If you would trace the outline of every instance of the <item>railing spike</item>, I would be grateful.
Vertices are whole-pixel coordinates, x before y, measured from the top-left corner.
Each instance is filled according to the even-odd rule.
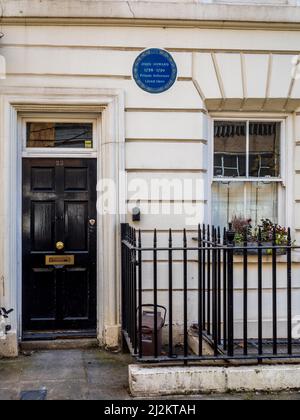
[[[292,243],[291,236],[291,228],[288,228],[287,241],[288,239],[288,245],[291,246],[291,241]]]
[[[292,321],[293,311],[293,280],[292,251],[300,247],[293,246],[290,227],[284,231],[287,243],[277,245],[277,229],[276,225],[271,231],[268,240],[273,240],[273,245],[265,244],[265,232],[261,226],[257,231],[256,243],[249,245],[249,231],[246,226],[242,233],[241,241],[235,239],[235,233],[230,223],[229,230],[215,226],[202,224],[198,224],[198,246],[188,246],[189,233],[187,229],[182,229],[183,243],[173,248],[174,238],[174,232],[170,227],[168,238],[169,247],[158,247],[159,238],[157,228],[153,232],[153,247],[142,247],[142,231],[135,228],[126,223],[121,225],[122,241],[122,300],[123,304],[122,321],[123,330],[135,354],[140,355],[140,360],[148,360],[142,349],[142,331],[138,329],[142,322],[143,282],[142,277],[143,273],[142,258],[144,252],[153,252],[153,284],[154,295],[152,301],[155,309],[161,296],[158,287],[158,256],[162,252],[168,252],[169,273],[168,315],[169,321],[169,356],[161,356],[159,342],[159,328],[154,328],[154,359],[159,362],[163,360],[172,361],[175,357],[187,363],[190,359],[190,354],[188,350],[188,333],[190,313],[188,281],[189,267],[190,262],[188,258],[191,252],[198,252],[198,317],[199,339],[204,331],[209,335],[213,334],[215,346],[224,343],[222,349],[224,357],[241,359],[248,356],[248,347],[250,342],[248,336],[248,273],[248,256],[256,251],[258,255],[258,310],[257,314],[258,328],[258,358],[292,357],[293,353]],[[183,252],[183,276],[184,284],[183,288],[184,328],[184,356],[174,355],[175,343],[173,339],[173,312],[175,312],[173,302],[173,275],[174,267],[173,254],[176,250]],[[277,310],[278,298],[277,275],[277,255],[276,250],[284,250],[287,255],[287,352],[283,351],[277,352],[277,346],[281,345],[277,336]],[[263,316],[264,271],[263,257],[269,248],[273,249],[272,261],[273,271],[273,355],[265,351],[264,342]],[[234,258],[235,254],[240,255],[241,251],[244,257],[243,296],[243,320],[244,324],[243,335],[243,352],[235,352],[235,273]],[[199,360],[206,360],[199,341]],[[158,313],[154,308],[154,325],[158,327]],[[223,358],[217,351],[215,360]]]
[[[262,231],[261,227],[259,227],[258,236],[258,241],[259,245],[261,245],[262,239]]]
[[[198,228],[198,243],[200,247],[202,243],[202,235],[201,226],[199,223]]]
[[[153,243],[154,241],[154,246],[156,249],[157,245],[157,229],[155,229],[154,232],[154,238]]]
[[[183,238],[184,245],[186,248],[187,244],[187,233],[186,229],[184,229]]]
[[[223,235],[223,245],[226,245],[227,243],[227,232],[225,227],[224,226]]]

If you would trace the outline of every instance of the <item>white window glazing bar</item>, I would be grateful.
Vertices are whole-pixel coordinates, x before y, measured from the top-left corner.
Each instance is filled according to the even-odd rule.
[[[247,185],[248,184],[244,183],[244,218],[248,217],[247,216]]]
[[[246,177],[249,178],[249,161],[250,155],[249,157],[250,147],[250,132],[249,128],[250,124],[249,119],[246,123]]]

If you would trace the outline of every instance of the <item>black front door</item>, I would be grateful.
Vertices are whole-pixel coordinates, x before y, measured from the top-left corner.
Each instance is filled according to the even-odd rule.
[[[64,331],[96,329],[96,166],[96,159],[23,159],[23,329],[25,333],[31,331]]]

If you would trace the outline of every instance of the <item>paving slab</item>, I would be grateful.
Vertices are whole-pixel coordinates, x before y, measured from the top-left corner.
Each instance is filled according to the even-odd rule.
[[[6,359],[0,360],[0,401],[7,400],[20,400],[21,392],[47,389],[47,400],[129,400],[134,398],[129,394],[128,366],[134,362],[129,355],[109,353],[99,349],[77,349],[75,350],[66,350],[28,351],[17,359]],[[300,400],[300,393],[293,392],[279,394],[273,393],[264,394],[253,393],[206,395],[156,397],[155,400],[165,399],[172,400],[262,400]]]
[[[0,359],[0,400],[19,400],[22,392],[29,391],[47,390],[47,400],[95,400],[118,399],[129,399],[128,384],[128,364],[132,363],[132,358],[128,355],[114,354],[98,349],[71,349],[65,350],[24,351],[18,359]]]

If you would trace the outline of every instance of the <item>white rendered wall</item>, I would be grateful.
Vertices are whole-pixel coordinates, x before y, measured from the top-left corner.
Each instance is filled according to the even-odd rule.
[[[193,56],[203,50],[211,51],[217,49],[247,51],[247,58],[252,64],[249,73],[248,95],[254,97],[264,94],[264,89],[254,83],[256,72],[265,71],[267,67],[265,60],[258,55],[250,54],[261,50],[265,52],[272,51],[296,51],[300,43],[300,33],[292,31],[241,31],[212,29],[88,26],[20,26],[3,26],[4,37],[1,41],[0,52],[7,60],[7,78],[0,81],[0,100],[2,87],[9,86],[47,87],[118,88],[125,92],[126,160],[127,182],[139,178],[148,183],[154,178],[158,179],[201,180],[204,189],[196,191],[191,199],[195,201],[201,215],[198,221],[202,223],[210,221],[209,200],[211,159],[209,154],[210,146],[209,127],[210,119],[205,113],[205,106],[193,82],[192,62]],[[169,49],[178,64],[179,78],[175,86],[169,91],[160,95],[150,95],[140,90],[131,78],[133,62],[139,52],[148,47],[159,47]],[[135,226],[142,230],[145,245],[152,242],[151,231],[157,227],[161,245],[167,245],[167,232],[170,227],[175,230],[174,243],[181,244],[183,239],[178,232],[186,226],[186,215],[142,215],[142,221]],[[292,117],[296,132],[290,132],[287,140],[295,160],[289,167],[294,176],[294,197],[290,196],[296,238],[300,243],[300,116]],[[178,254],[175,266],[176,283],[174,323],[182,324],[182,256]],[[196,263],[191,263],[189,273],[189,303],[190,321],[196,321]],[[167,265],[165,256],[160,256],[159,269],[159,303],[167,304]],[[251,288],[250,297],[250,320],[255,324],[256,266],[254,262],[250,267]],[[161,197],[133,196],[130,190],[127,197],[129,209],[139,201],[142,209],[146,206],[155,206]],[[264,284],[264,316],[267,326],[270,321],[270,280]],[[284,274],[279,291],[280,315],[284,321],[286,312]],[[152,268],[150,256],[144,267],[146,278],[145,289],[151,289]],[[236,317],[241,321],[241,289],[238,278],[236,286]],[[1,269],[5,239],[0,230],[0,291],[2,295]],[[196,224],[187,226],[190,245],[196,232]],[[163,199],[163,205],[173,208],[177,202],[168,197]],[[2,198],[0,202],[0,229],[5,223]],[[231,76],[227,73],[226,86],[237,82],[235,72]],[[295,274],[295,293],[299,293],[298,276]],[[275,95],[282,84],[271,85]],[[205,74],[207,68],[203,65],[200,70]],[[266,264],[265,268],[269,273],[270,265]],[[151,291],[145,291],[145,300]],[[294,269],[298,271],[300,267],[296,263]],[[4,192],[0,187],[0,199]],[[131,222],[130,213],[126,219]],[[205,84],[208,91],[211,85]],[[2,147],[0,144],[0,160]]]

